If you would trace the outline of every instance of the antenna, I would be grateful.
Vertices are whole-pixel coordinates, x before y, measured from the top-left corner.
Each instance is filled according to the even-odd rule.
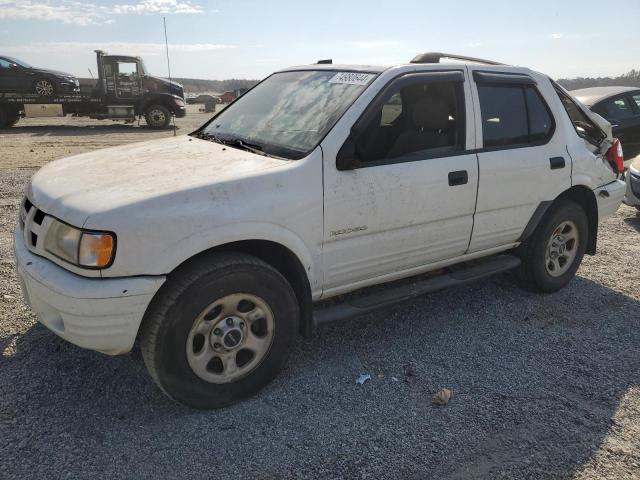
[[[163,16],[164,33],[165,39],[166,54],[169,80],[169,85],[168,90],[171,95],[171,88],[172,82],[170,66],[170,62],[168,46],[168,42],[166,22],[166,17]],[[175,120],[175,116],[172,116],[174,136],[177,136],[176,129]]]

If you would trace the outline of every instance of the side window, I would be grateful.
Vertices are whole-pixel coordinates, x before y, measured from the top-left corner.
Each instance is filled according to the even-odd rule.
[[[391,96],[391,98],[383,105],[382,110],[380,126],[391,125],[398,117],[402,112],[402,100],[399,92]]]
[[[600,103],[593,108],[594,111],[607,119],[615,119],[620,120],[630,118],[634,116],[633,110],[631,105],[625,97],[605,101]]]
[[[587,116],[567,93],[558,85],[554,81],[552,83],[578,135],[594,145],[599,146],[606,136],[604,132]]]
[[[11,64],[8,60],[2,59],[0,57],[0,69],[4,69],[8,70],[10,68],[10,64]]]
[[[631,97],[635,103],[639,111],[640,109],[640,93],[638,94],[632,95],[632,97]]]
[[[400,86],[391,86],[385,91],[381,105],[364,114],[368,120],[355,139],[356,156],[362,164],[392,161],[414,161],[449,154],[454,151],[464,150],[464,95],[461,82],[445,81],[425,81],[407,84],[400,82]]]
[[[135,63],[129,63],[119,62],[118,65],[118,71],[119,75],[124,76],[137,76],[137,64]]]
[[[105,63],[104,66],[104,73],[105,77],[109,77],[113,76],[113,64],[109,63]]]
[[[520,145],[539,144],[548,141],[553,132],[553,119],[545,103],[537,89],[532,86],[518,85],[485,85],[479,84],[478,88],[481,112],[484,148],[495,148]]]
[[[528,143],[528,126],[527,113],[524,92],[520,86],[494,86],[478,85],[481,112],[484,148],[500,147]]]

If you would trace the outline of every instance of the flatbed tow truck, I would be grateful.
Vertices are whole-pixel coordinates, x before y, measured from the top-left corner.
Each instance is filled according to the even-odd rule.
[[[133,122],[143,116],[148,126],[154,128],[165,128],[169,126],[172,117],[183,118],[186,114],[183,88],[180,84],[149,75],[146,70],[143,60],[139,57],[111,55],[96,49],[98,78],[96,84],[82,89],[78,93],[56,94],[44,97],[34,93],[0,93],[0,128],[10,128],[23,117],[85,116],[90,118],[120,120],[127,122]]]

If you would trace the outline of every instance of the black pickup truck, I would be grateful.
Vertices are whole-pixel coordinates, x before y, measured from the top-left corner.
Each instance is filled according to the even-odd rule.
[[[183,87],[177,83],[149,75],[141,58],[132,56],[110,55],[103,51],[96,49],[98,80],[90,86],[80,86],[80,91],[68,93],[55,92],[48,96],[32,93],[0,92],[0,128],[8,128],[16,124],[21,117],[56,116],[72,115],[101,119],[123,120],[127,122],[132,122],[143,116],[151,128],[165,128],[170,124],[172,115],[179,118],[186,115]]]

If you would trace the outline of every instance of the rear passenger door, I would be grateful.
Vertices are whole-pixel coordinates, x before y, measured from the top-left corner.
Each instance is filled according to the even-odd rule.
[[[518,242],[527,224],[537,210],[541,211],[545,205],[571,186],[571,161],[567,153],[566,144],[561,136],[556,134],[555,121],[534,77],[519,73],[483,71],[481,67],[470,67],[474,81],[472,86],[476,115],[479,173],[478,195],[472,236],[469,249],[471,253]],[[550,85],[543,86],[552,91]]]
[[[431,263],[463,255],[467,249],[472,230],[477,181],[477,159],[474,151],[473,112],[468,82],[462,69],[455,71],[409,72],[392,79],[373,99],[355,122],[335,128],[322,144],[324,168],[324,198],[325,202],[323,256],[325,294],[332,294],[373,283],[407,275]],[[338,165],[343,155],[350,156],[356,161],[346,170]]]

